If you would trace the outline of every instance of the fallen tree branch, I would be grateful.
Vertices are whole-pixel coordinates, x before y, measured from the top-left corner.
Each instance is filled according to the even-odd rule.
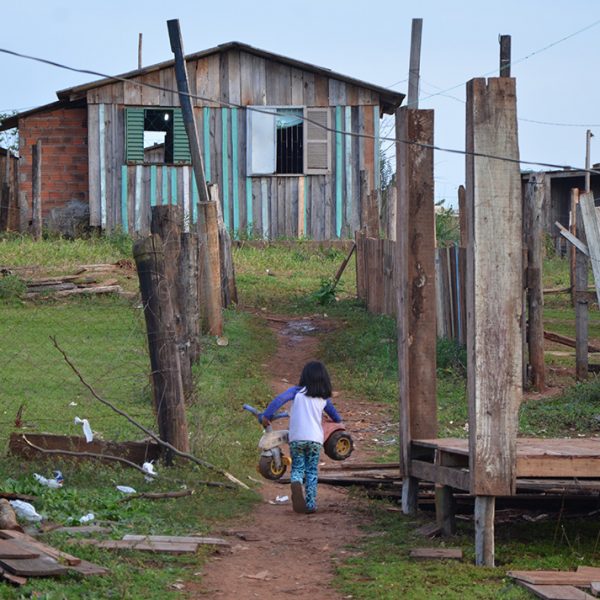
[[[194,490],[179,490],[181,491],[167,492],[147,492],[130,494],[122,498],[118,503],[124,503],[134,499],[155,499],[176,498],[185,497],[195,494]],[[204,482],[209,484],[218,485],[229,487],[232,487],[231,484],[220,484],[212,482]]]
[[[60,449],[45,449],[33,444],[23,433],[22,438],[29,446],[42,453],[47,454],[65,455],[83,457],[97,459],[105,459],[120,462],[129,466],[143,473],[144,475],[152,477],[153,475],[144,470],[144,469],[135,463],[124,458],[112,455],[94,453],[86,452],[72,451]]]
[[[93,397],[112,410],[123,417],[133,425],[145,433],[162,446],[170,450],[174,455],[182,457],[203,467],[216,472],[222,475],[232,482],[244,489],[248,490],[251,488],[226,471],[216,466],[187,452],[182,452],[169,443],[163,440],[155,433],[138,422],[125,412],[100,396],[89,383],[85,380],[80,372],[57,342],[55,336],[49,336],[58,351],[62,354],[65,361],[77,376],[83,385],[89,390]]]

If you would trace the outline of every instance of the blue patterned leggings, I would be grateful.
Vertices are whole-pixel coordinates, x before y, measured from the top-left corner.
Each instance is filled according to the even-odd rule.
[[[290,481],[304,483],[306,505],[307,509],[312,510],[316,508],[316,502],[318,475],[318,467],[321,448],[322,444],[312,441],[294,441],[289,443],[292,462]]]

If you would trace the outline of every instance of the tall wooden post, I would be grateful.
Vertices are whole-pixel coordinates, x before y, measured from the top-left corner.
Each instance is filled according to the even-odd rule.
[[[545,373],[544,350],[543,321],[543,225],[542,221],[545,187],[543,174],[532,174],[528,181],[525,198],[524,230],[527,249],[527,287],[528,309],[528,339],[529,361],[531,369],[531,384],[536,391],[541,392],[545,390]]]
[[[182,260],[182,233],[183,215],[181,207],[173,205],[152,206],[151,215],[151,232],[160,236],[163,244],[165,275],[169,284],[174,315],[178,349],[180,354],[180,366],[185,398],[190,398],[194,389],[192,377],[190,350],[192,343],[189,337],[189,320],[194,317],[186,314],[187,301],[186,296],[191,286],[185,279],[188,273],[182,272],[180,268],[186,262]],[[194,279],[194,286],[197,290],[197,281]]]
[[[575,237],[577,237],[577,208],[579,200],[579,188],[572,188],[570,195],[569,228],[570,233]],[[569,264],[569,269],[572,305],[575,307],[576,299],[576,285],[575,281],[576,277],[576,247],[572,244],[568,244]]]
[[[576,380],[583,381],[587,379],[588,375],[589,302],[588,289],[588,283],[589,261],[588,257],[580,251],[576,251],[576,257],[575,280],[575,310],[576,332]],[[587,240],[581,212],[581,206],[577,202],[576,213],[576,222],[578,234],[578,239],[585,244]]]
[[[143,34],[139,32],[138,41],[138,69],[141,70],[142,68],[143,61],[142,60],[143,40]]]
[[[500,77],[511,77],[511,35],[499,35],[500,53],[500,60],[499,73]]]
[[[199,194],[200,203],[210,201],[206,182],[202,155],[200,148],[199,137],[190,96],[188,77],[184,55],[182,38],[178,19],[167,20],[171,49],[175,57],[175,71],[183,120],[189,142],[193,168]]]
[[[32,146],[32,232],[34,239],[39,241],[42,236],[42,201],[41,197],[42,177],[42,141],[38,140],[36,144]]]
[[[133,253],[136,263],[145,316],[152,373],[154,406],[157,417],[160,437],[182,451],[189,452],[189,443],[180,366],[180,356],[178,351],[173,308],[171,301],[170,283],[166,275],[162,240],[159,235],[151,235],[134,243]],[[168,463],[172,462],[172,457],[168,453],[166,457]]]
[[[480,154],[518,159],[515,80],[507,77],[487,79],[472,79],[467,85],[466,187],[469,234],[467,257],[467,305],[470,492],[476,497],[476,507],[483,517],[476,521],[477,564],[493,566],[493,496],[513,494],[515,488],[516,446],[518,411],[522,396],[522,205],[519,165],[515,163],[486,157]]]
[[[418,109],[419,90],[420,70],[420,65],[421,43],[423,18],[412,18],[411,43],[409,63],[409,76],[407,102],[407,108]]]
[[[468,244],[468,235],[466,207],[466,191],[464,186],[460,185],[458,189],[459,220],[460,242],[460,247],[466,248]]]
[[[412,439],[437,438],[436,361],[435,355],[436,339],[435,257],[434,237],[433,152],[430,148],[413,144],[397,143],[397,172],[398,191],[396,256],[398,305],[397,316],[398,338],[401,470],[404,479],[403,494],[403,512],[415,512],[418,482],[410,473]],[[433,144],[433,111],[401,108],[396,111],[397,138],[429,145]]]

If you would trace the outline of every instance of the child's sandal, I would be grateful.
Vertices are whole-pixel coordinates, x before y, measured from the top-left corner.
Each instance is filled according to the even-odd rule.
[[[298,481],[291,482],[291,488],[292,502],[293,510],[298,513],[306,513],[307,511],[302,485],[302,483]]]

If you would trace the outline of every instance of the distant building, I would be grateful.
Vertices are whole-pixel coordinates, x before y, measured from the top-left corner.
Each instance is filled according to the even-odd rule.
[[[405,95],[321,68],[233,41],[186,57],[191,90],[207,181],[218,184],[225,223],[234,234],[269,238],[305,236],[316,239],[350,237],[361,225],[360,195],[361,173],[369,192],[379,192],[379,125],[382,114],[393,114]],[[31,218],[31,145],[42,139],[42,203],[44,216],[72,201],[89,203],[89,225],[109,231],[121,228],[128,232],[147,233],[152,205],[169,203],[181,205],[189,222],[195,220],[197,191],[191,165],[190,152],[179,105],[173,60],[124,74],[117,79],[105,79],[59,91],[57,102],[12,116],[0,124],[0,131],[17,126],[20,140],[19,195],[22,228]]]
[[[555,248],[559,254],[564,254],[568,243],[560,233],[555,224],[557,221],[567,228],[569,227],[571,199],[571,189],[576,188],[580,190],[585,190],[585,172],[578,170],[559,170],[544,172],[545,201],[543,214],[544,224],[544,230],[552,237]],[[600,198],[600,175],[591,174],[591,188],[594,193],[595,198]],[[523,194],[524,194],[531,172],[522,172],[522,179]],[[595,166],[600,169],[600,164]]]

